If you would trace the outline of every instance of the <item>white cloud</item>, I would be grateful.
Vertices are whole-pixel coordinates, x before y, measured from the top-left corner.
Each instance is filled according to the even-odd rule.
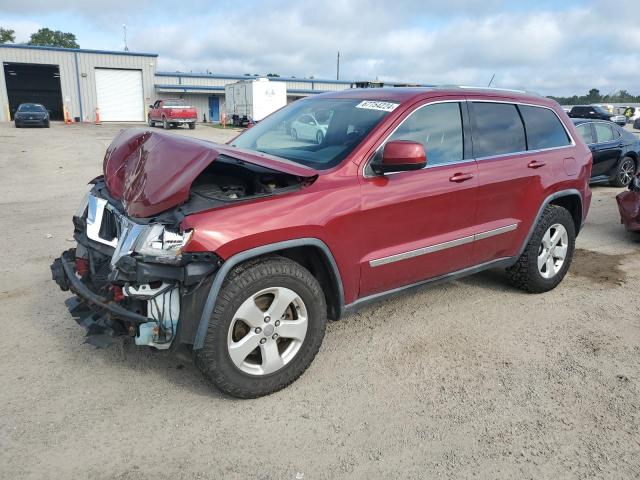
[[[29,20],[10,21],[1,17],[0,18],[0,26],[11,29],[15,31],[15,41],[19,43],[23,43],[28,41],[30,39],[30,35],[37,30],[43,26],[37,22]]]
[[[593,0],[586,2],[526,2],[451,0],[444,2],[409,0],[336,0],[332,2],[277,0],[237,2],[183,2],[178,9],[170,2],[145,2],[134,6],[130,4],[125,8],[130,37],[129,46],[132,50],[158,52],[160,69],[230,73],[278,73],[282,75],[334,77],[337,50],[341,52],[341,78],[375,79],[428,83],[486,84],[495,72],[494,85],[536,90],[546,94],[580,94],[595,86],[605,92],[624,88],[637,94],[640,69],[640,38],[636,19],[640,10],[636,0]],[[61,9],[92,25],[106,37],[105,17],[117,19],[125,0],[108,3],[102,8],[93,2],[51,0],[42,4],[42,9]],[[11,13],[35,19],[39,9],[13,4]],[[82,46],[90,43],[91,35],[77,36]]]

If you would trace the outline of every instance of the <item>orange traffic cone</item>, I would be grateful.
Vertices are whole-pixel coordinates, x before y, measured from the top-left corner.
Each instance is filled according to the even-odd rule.
[[[96,125],[100,125],[101,123],[100,118],[99,109],[100,108],[96,107],[95,112],[95,123]]]

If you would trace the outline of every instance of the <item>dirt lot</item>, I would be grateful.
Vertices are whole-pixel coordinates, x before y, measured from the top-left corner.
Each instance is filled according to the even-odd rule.
[[[638,291],[640,276],[640,240],[624,233],[615,206],[616,189],[595,186],[590,220],[578,240],[578,250],[571,272],[558,289],[541,296],[523,294],[508,287],[501,271],[492,271],[375,305],[329,326],[322,349],[308,372],[290,387],[265,399],[242,401],[227,398],[210,389],[195,368],[167,355],[127,344],[100,351],[82,343],[84,333],[63,307],[67,296],[50,280],[49,263],[71,244],[71,217],[89,180],[100,173],[103,152],[121,126],[54,126],[49,130],[17,130],[0,123],[0,227],[6,240],[0,265],[0,308],[4,333],[0,338],[0,477],[10,479],[262,478],[267,479],[397,478],[604,478],[638,478],[640,474],[640,325]],[[230,131],[203,127],[173,133],[217,140],[228,138]]]

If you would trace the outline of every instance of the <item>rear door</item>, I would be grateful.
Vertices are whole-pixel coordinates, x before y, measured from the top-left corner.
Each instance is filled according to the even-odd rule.
[[[593,122],[596,143],[590,146],[593,154],[593,176],[603,175],[607,175],[612,168],[617,164],[622,152],[622,140],[620,134],[608,122]]]
[[[572,162],[570,149],[561,150],[572,146],[572,142],[563,124],[552,109],[504,102],[490,102],[479,100],[470,102],[474,155],[478,163],[478,174],[479,178],[477,220],[479,232],[474,243],[473,259],[476,265],[502,258],[511,257],[517,254],[536,216],[542,201],[546,196],[546,189],[557,182],[557,171],[564,171],[563,162]]]
[[[470,267],[475,218],[477,174],[476,163],[472,158],[468,133],[468,113],[464,101],[442,101],[419,105],[404,117],[393,133],[381,142],[374,157],[381,155],[384,144],[391,140],[409,140],[423,143],[427,158],[427,166],[422,170],[375,176],[369,167],[365,168],[362,186],[362,206],[361,219],[364,256],[360,259],[361,271],[360,296],[367,296]]]

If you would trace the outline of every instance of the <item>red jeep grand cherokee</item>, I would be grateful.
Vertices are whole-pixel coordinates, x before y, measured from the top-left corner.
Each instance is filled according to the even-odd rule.
[[[194,351],[197,364],[219,389],[237,397],[256,397],[274,392],[293,382],[309,365],[321,346],[327,318],[336,319],[360,305],[415,286],[462,277],[488,268],[505,267],[513,285],[534,294],[555,288],[571,264],[576,236],[585,220],[590,202],[591,154],[560,107],[549,99],[513,91],[461,88],[397,89],[358,89],[320,95],[295,102],[224,145],[142,130],[124,130],[106,151],[103,176],[98,177],[73,219],[78,246],[64,253],[52,266],[53,276],[61,288],[78,296],[67,301],[71,313],[88,331],[88,342],[102,346],[118,335],[131,335],[138,345]],[[309,141],[291,133],[291,124],[309,115],[323,128],[323,136],[309,135]]]

